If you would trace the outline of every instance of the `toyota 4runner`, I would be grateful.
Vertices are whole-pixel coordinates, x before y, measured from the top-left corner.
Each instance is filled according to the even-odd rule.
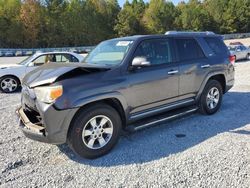
[[[107,153],[114,147],[118,140],[122,130],[136,130],[191,113],[198,110],[203,114],[214,114],[220,108],[223,95],[234,85],[234,56],[231,56],[221,37],[211,32],[168,32],[164,35],[133,36],[108,40],[100,43],[85,59],[83,63],[77,64],[49,64],[38,68],[26,75],[22,83],[21,106],[17,111],[20,120],[19,125],[26,136],[32,139],[53,144],[68,143],[72,150],[83,157],[90,158],[99,157]]]

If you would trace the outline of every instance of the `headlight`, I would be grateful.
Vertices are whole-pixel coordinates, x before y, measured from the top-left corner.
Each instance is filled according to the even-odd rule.
[[[61,86],[45,86],[43,87],[37,87],[34,89],[37,99],[43,102],[47,103],[51,103],[53,102],[63,94],[63,87]]]

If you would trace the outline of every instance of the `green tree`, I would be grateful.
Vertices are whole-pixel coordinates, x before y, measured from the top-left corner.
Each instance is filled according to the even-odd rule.
[[[222,32],[225,33],[247,32],[250,31],[250,1],[248,0],[229,0],[227,9],[225,11],[223,14],[223,23],[221,29]]]
[[[143,24],[142,19],[145,9],[145,3],[141,0],[133,0],[130,4],[127,0],[126,2],[123,7],[123,8],[119,13],[117,19],[116,26],[115,24],[114,30],[117,32],[118,36],[125,36],[137,34],[141,34],[145,33],[145,30]]]
[[[190,0],[187,4],[183,3],[179,4],[177,8],[178,8],[179,15],[175,21],[178,29],[184,30],[203,31],[210,30],[214,30],[213,22],[211,18],[206,10],[204,6],[204,4],[197,0]]]
[[[225,32],[224,19],[224,13],[227,9],[229,0],[205,0],[204,3],[204,5],[209,15],[213,21],[214,31],[218,32],[219,33],[223,33]]]
[[[65,37],[63,30],[64,32],[64,13],[66,9],[67,3],[65,0],[43,0],[45,1],[44,5],[46,8],[44,14],[45,23],[43,31],[43,36],[44,36],[42,40],[43,46],[46,47],[67,46],[67,45],[64,39]]]
[[[22,47],[23,45],[23,28],[19,18],[21,5],[21,1],[19,0],[0,0],[0,47]]]
[[[24,27],[24,30],[23,30],[25,38],[25,46],[32,47],[36,47],[39,40],[42,36],[38,36],[41,34],[42,18],[42,9],[39,2],[36,0],[24,0],[22,6],[21,5],[20,15],[20,19]]]
[[[87,28],[85,12],[84,5],[85,7],[85,2],[81,0],[73,0],[69,3],[68,3],[65,11],[64,14],[63,30],[65,43],[69,45],[70,46],[79,46],[83,44],[86,44],[87,38],[86,32]]]
[[[145,12],[143,19],[145,26],[147,29],[149,33],[164,33],[168,30],[172,30],[174,27],[174,22],[176,15],[176,10],[174,4],[171,2],[167,2],[164,0],[151,0],[148,7]]]

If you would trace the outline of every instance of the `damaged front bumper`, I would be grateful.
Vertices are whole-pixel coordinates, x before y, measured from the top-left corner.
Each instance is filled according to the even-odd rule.
[[[19,119],[19,126],[26,137],[37,141],[54,144],[61,144],[65,143],[67,139],[67,135],[71,120],[72,120],[74,115],[77,110],[77,109],[60,110],[56,110],[53,106],[48,107],[50,108],[46,108],[46,111],[42,111],[42,109],[39,109],[38,112],[30,110],[25,109],[21,107],[16,110],[16,113]]]

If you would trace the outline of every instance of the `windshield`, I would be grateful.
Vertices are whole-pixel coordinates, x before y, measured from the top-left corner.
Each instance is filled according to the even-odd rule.
[[[30,61],[33,57],[33,56],[33,55],[26,58],[17,64],[24,65]]]
[[[112,40],[108,41],[105,41],[101,43],[92,51],[90,53],[85,59],[84,62],[90,64],[109,65],[115,65],[120,64],[124,57],[128,51],[133,42],[134,41],[128,40]]]

